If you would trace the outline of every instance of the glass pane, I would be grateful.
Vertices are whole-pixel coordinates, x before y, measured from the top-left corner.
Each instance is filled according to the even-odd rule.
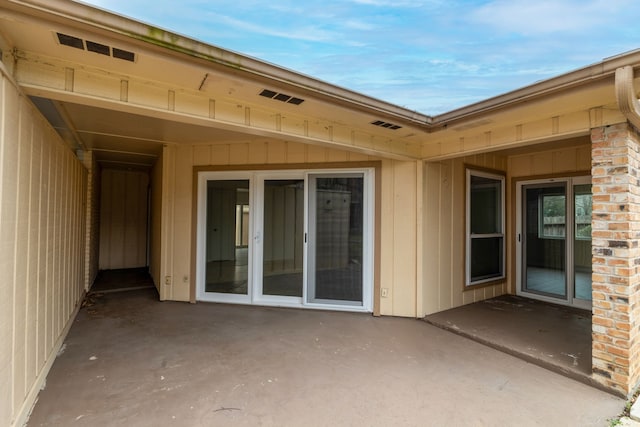
[[[502,259],[503,249],[503,237],[493,237],[489,238],[471,238],[471,282],[494,278],[502,277],[503,273],[503,263]]]
[[[479,176],[471,175],[470,180],[470,234],[483,234],[502,233],[502,215],[501,208],[502,204],[501,197],[501,180]]]
[[[314,281],[315,285],[315,299],[350,301],[362,302],[363,224],[363,176],[349,177],[316,178],[315,211],[315,263]]]
[[[579,299],[588,300],[592,300],[592,289],[591,285],[592,265],[591,226],[592,201],[591,184],[574,185],[574,212],[575,222],[574,226],[575,230],[574,241],[574,262],[575,282],[574,297]]]
[[[541,196],[542,204],[542,208],[540,212],[541,220],[542,223],[540,229],[541,237],[553,238],[556,237],[562,238],[566,236],[566,199],[564,195],[545,195],[547,194]]]
[[[541,186],[525,187],[524,194],[525,205],[523,210],[524,220],[524,237],[525,263],[523,287],[525,291],[566,299],[566,241],[564,237],[565,233],[566,191],[564,185],[557,186]]]
[[[303,244],[304,222],[304,180],[267,180],[264,184],[264,217],[263,266],[263,295],[297,296],[302,297],[303,275]]]
[[[210,292],[240,294],[248,294],[248,260],[249,212],[249,180],[212,180],[207,182],[206,237],[206,260],[205,291]]]

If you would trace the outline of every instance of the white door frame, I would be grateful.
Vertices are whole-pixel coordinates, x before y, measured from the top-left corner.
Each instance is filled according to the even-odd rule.
[[[300,307],[303,303],[303,299],[306,287],[303,280],[302,288],[303,292],[303,297],[263,295],[263,281],[264,227],[264,183],[268,180],[300,180],[305,181],[305,175],[304,171],[298,170],[289,170],[285,171],[255,172],[255,185],[254,198],[256,205],[253,217],[254,221],[254,245],[253,288],[253,296],[252,303],[259,305],[290,307]],[[306,243],[303,246],[303,270],[306,270]],[[303,228],[303,233],[306,234],[306,224],[307,208],[305,204],[304,211],[304,218],[305,224]]]
[[[591,309],[591,301],[575,298],[574,243],[575,226],[574,205],[574,185],[591,184],[591,176],[581,176],[579,177],[564,177],[518,181],[516,185],[516,295],[553,303],[587,309]],[[567,289],[567,298],[563,299],[529,292],[523,290],[524,251],[523,214],[523,206],[522,193],[524,187],[539,184],[554,184],[563,182],[565,186],[566,207],[565,240],[565,258]]]
[[[352,311],[373,312],[374,260],[374,228],[375,220],[374,185],[375,181],[374,168],[334,168],[328,169],[255,171],[237,171],[229,172],[207,171],[198,172],[197,181],[197,208],[196,264],[196,300],[201,301],[319,309],[339,311]],[[310,207],[309,188],[310,175],[339,175],[360,174],[363,178],[363,252],[362,303],[333,301],[327,302],[311,302],[308,297],[308,259],[309,243],[305,242],[303,252],[304,278],[302,298],[294,297],[262,295],[263,224],[264,214],[264,181],[271,179],[303,179],[305,183],[304,232],[306,237],[309,232],[309,211]],[[250,212],[248,260],[248,289],[246,295],[205,292],[206,254],[206,230],[207,180],[249,180],[249,200]]]

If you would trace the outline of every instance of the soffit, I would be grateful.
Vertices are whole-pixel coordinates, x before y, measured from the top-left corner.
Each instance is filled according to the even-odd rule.
[[[287,125],[298,141],[330,145],[374,155],[418,159],[425,132],[420,126],[371,109],[349,106],[343,102],[335,102],[310,90],[262,76],[250,75],[236,68],[177,54],[164,48],[100,29],[86,28],[82,25],[57,18],[48,20],[11,12],[0,17],[0,31],[15,48],[16,65],[14,74],[27,93],[70,105],[68,112],[73,123],[87,123],[90,109],[83,113],[74,105],[92,105],[101,111],[120,110],[120,82],[127,81],[129,91],[143,93],[145,107],[158,107],[145,102],[154,97],[164,110],[171,110],[166,101],[167,95],[175,98],[176,110],[183,106],[186,110],[176,112],[203,116],[191,131],[170,122],[174,120],[167,114],[162,115],[163,123],[155,126],[156,132],[152,139],[164,142],[187,143],[194,139],[213,141],[224,139],[238,139],[259,136],[274,138],[282,131],[281,139],[290,140]],[[135,63],[59,44],[57,32],[135,53]],[[217,110],[239,117],[224,117],[231,122],[237,121],[240,126],[220,126],[214,121],[207,122],[211,101]],[[261,96],[264,89],[302,99],[300,106]],[[76,82],[71,90],[64,86],[64,73],[71,69]],[[399,126],[397,130],[372,125],[376,120]],[[140,108],[138,116],[159,116]],[[125,127],[128,121],[124,119],[120,133],[137,130]],[[98,98],[103,95],[116,102],[100,103]],[[253,122],[261,122],[258,130],[252,128]],[[178,135],[172,130],[178,128],[184,131]],[[175,121],[188,121],[182,115]],[[136,101],[130,98],[126,101],[132,104]]]
[[[197,127],[184,135],[207,135],[209,140],[249,138],[259,136],[330,145],[384,157],[438,159],[583,136],[592,128],[625,120],[616,107],[612,67],[640,63],[637,52],[607,61],[434,118],[415,113],[338,88],[330,95],[331,85],[284,70],[281,74],[273,66],[132,21],[126,22],[138,26],[135,35],[107,28],[110,22],[123,18],[92,8],[58,0],[51,0],[58,7],[67,4],[92,18],[83,21],[49,13],[43,8],[25,8],[17,2],[11,7],[15,10],[0,16],[0,31],[17,49],[17,75],[29,95],[45,95],[63,104],[90,105],[102,111],[118,110],[141,116],[151,116],[164,122],[181,121]],[[163,110],[167,110],[167,93],[172,93],[176,100],[197,105],[202,100],[214,100],[217,110],[234,110],[239,122],[263,121],[261,129],[242,123],[226,126],[204,120],[191,120],[141,108],[125,108],[116,102],[101,103],[95,98],[102,93],[85,93],[85,98],[68,96],[49,89],[57,84],[54,79],[69,68],[85,78],[85,82],[98,81],[118,84],[124,80],[144,88],[147,94],[155,91]],[[134,52],[137,59],[132,63],[60,45],[56,39],[56,31]],[[264,88],[306,100],[301,105],[294,105],[259,96]],[[160,142],[176,142],[170,130],[176,126],[158,124],[157,129],[167,129],[167,133],[151,138]],[[397,131],[370,125],[377,120],[403,126]],[[29,80],[34,75],[53,78],[40,86]],[[149,30],[149,37],[141,35],[140,28]],[[29,0],[25,3],[49,4],[38,0]],[[72,121],[87,121],[86,117],[79,116]],[[135,139],[134,134],[116,137]],[[209,129],[205,133],[198,126]]]

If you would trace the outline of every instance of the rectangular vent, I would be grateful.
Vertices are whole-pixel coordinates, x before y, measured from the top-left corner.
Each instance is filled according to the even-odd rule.
[[[84,50],[84,44],[82,39],[75,37],[59,33],[57,33],[58,39],[60,43],[60,44]]]
[[[102,55],[111,56],[111,51],[110,47],[105,45],[89,41],[86,41],[86,46],[88,51],[95,52]]]
[[[260,97],[261,96],[288,103],[296,105],[299,105],[303,103],[304,99],[299,98],[288,95],[270,90],[265,89],[260,93]]]
[[[136,61],[135,60],[135,54],[131,52],[120,49],[114,47],[113,49],[112,47],[112,54],[114,58],[120,59],[132,62]]]
[[[380,120],[377,120],[370,123],[373,125],[378,126],[389,129],[394,130],[400,129],[403,127],[402,126],[394,124]]]
[[[135,53],[121,49],[120,49],[92,41],[80,39],[80,38],[61,33],[56,33],[59,43],[63,45],[83,50],[85,50],[85,43],[86,45],[86,50],[92,52],[131,62],[135,62]]]

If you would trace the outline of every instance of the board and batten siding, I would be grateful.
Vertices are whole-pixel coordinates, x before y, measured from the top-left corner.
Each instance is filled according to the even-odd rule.
[[[101,177],[100,228],[100,242],[99,265],[100,270],[147,267],[147,247],[148,199],[149,177],[148,173],[143,171],[112,169],[103,169]]]
[[[173,145],[164,147],[163,156],[162,220],[163,239],[161,278],[161,298],[170,300],[189,301],[192,282],[195,278],[191,277],[192,243],[193,199],[193,166],[229,166],[238,170],[247,170],[251,165],[306,164],[317,166],[327,164],[372,161],[380,161],[376,157],[325,147],[275,140],[249,142],[219,143],[200,145]],[[380,224],[381,242],[380,287],[388,289],[388,296],[379,300],[381,314],[413,317],[417,315],[417,301],[416,252],[418,248],[418,175],[421,162],[409,161],[383,160],[381,168],[381,213]]]
[[[424,229],[423,270],[424,284],[423,303],[424,315],[430,314],[505,294],[508,289],[508,281],[495,285],[465,289],[465,230],[466,226],[465,211],[465,190],[466,182],[465,165],[505,172],[507,168],[507,157],[492,154],[477,155],[437,162],[425,162],[424,181]],[[508,239],[505,239],[508,254],[509,248]],[[507,193],[506,206],[509,206],[509,198]]]
[[[159,293],[161,289],[161,270],[162,220],[162,183],[163,157],[160,153],[150,173],[150,189],[151,193],[150,212],[149,218],[151,223],[149,228],[150,232],[149,241],[149,273]]]
[[[3,279],[0,283],[0,426],[23,425],[83,298],[85,282],[85,231],[87,174],[85,168],[31,103],[20,91],[0,63],[0,274]]]
[[[86,222],[87,231],[86,236],[85,261],[86,265],[85,269],[86,273],[85,278],[85,290],[89,290],[93,284],[98,274],[99,248],[100,212],[100,168],[92,151],[88,151],[84,153],[82,161],[88,172],[87,185],[87,199]]]
[[[508,157],[508,174],[509,178],[531,177],[552,175],[557,176],[562,176],[562,174],[572,174],[576,172],[586,172],[590,175],[591,165],[591,147],[590,142],[587,137],[587,143],[572,147],[566,147],[523,154],[513,155]]]

